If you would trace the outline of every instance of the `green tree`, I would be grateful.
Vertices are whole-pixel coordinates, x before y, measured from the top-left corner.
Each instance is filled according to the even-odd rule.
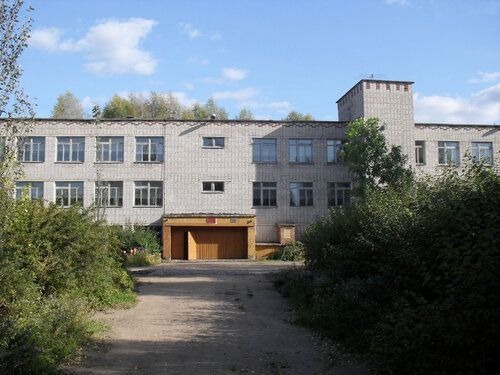
[[[283,120],[288,121],[313,121],[316,119],[309,113],[305,114],[305,115],[299,112],[295,111],[291,111]]]
[[[72,92],[66,90],[66,93],[59,96],[57,102],[52,111],[52,117],[59,119],[67,119],[84,118],[84,111],[80,101]]]
[[[213,115],[215,115],[217,120],[227,120],[228,118],[228,114],[225,108],[221,106],[217,105],[213,97],[210,97],[207,101],[206,105],[205,106],[209,117]]]
[[[236,118],[239,120],[253,120],[255,119],[253,114],[252,111],[246,108],[243,108],[239,113],[238,117]]]
[[[354,193],[360,196],[364,195],[367,190],[387,186],[397,188],[407,184],[413,177],[412,171],[405,166],[407,156],[403,154],[400,146],[392,146],[389,152],[383,132],[386,126],[379,124],[379,118],[373,118],[367,119],[361,118],[353,122],[349,123],[347,129],[346,134],[348,141],[345,146],[346,157],[349,164],[349,169],[354,175],[353,179],[357,186]]]
[[[102,117],[105,118],[125,118],[128,116],[134,116],[134,109],[132,103],[127,99],[122,97],[117,94],[115,94],[109,102],[105,106],[103,110]]]

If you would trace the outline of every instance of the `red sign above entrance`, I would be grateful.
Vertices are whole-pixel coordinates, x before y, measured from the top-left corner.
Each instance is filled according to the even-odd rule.
[[[214,217],[210,217],[206,218],[206,223],[209,224],[216,224],[217,222],[216,218]]]

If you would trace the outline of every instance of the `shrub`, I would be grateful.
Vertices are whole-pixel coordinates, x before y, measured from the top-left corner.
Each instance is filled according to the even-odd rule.
[[[161,252],[161,246],[158,234],[159,233],[155,231],[142,226],[136,226],[128,225],[123,228],[119,227],[115,227],[116,232],[121,244],[121,249],[129,253],[132,249],[137,248],[147,249],[152,254]]]
[[[133,254],[127,255],[125,263],[126,266],[146,266],[153,265],[161,263],[162,259],[159,253],[151,254],[148,252],[138,252]]]
[[[292,241],[292,242],[280,248],[274,255],[274,259],[285,261],[300,261],[304,260],[304,248],[303,244],[299,241]]]

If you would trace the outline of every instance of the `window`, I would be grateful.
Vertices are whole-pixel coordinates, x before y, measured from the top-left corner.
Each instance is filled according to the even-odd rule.
[[[101,182],[96,182],[95,191],[95,196],[96,204],[103,207],[122,207],[123,203],[123,182],[99,181]]]
[[[417,165],[424,165],[425,163],[425,141],[415,141],[415,161]]]
[[[277,186],[276,182],[253,182],[253,206],[258,207],[277,207]]]
[[[254,138],[252,147],[253,149],[253,162],[262,163],[277,163],[277,140],[273,138]]]
[[[163,138],[159,137],[136,137],[136,162],[163,162],[163,154],[164,142]]]
[[[225,144],[225,138],[221,137],[203,137],[203,147],[210,148],[224,148]]]
[[[56,182],[56,204],[62,207],[69,207],[74,205],[79,204],[83,205],[83,182]]]
[[[25,138],[20,138],[18,146],[18,157],[19,161],[26,162],[44,162],[45,156],[45,137],[27,137]]]
[[[16,182],[16,199],[20,199],[23,195],[27,195],[29,198],[34,199],[43,198],[43,182]]]
[[[84,163],[84,155],[85,141],[84,137],[57,137],[57,162]]]
[[[135,181],[135,206],[162,206],[162,182],[158,181]]]
[[[217,182],[202,182],[202,191],[204,192],[215,193],[219,193],[224,192],[224,182],[219,182],[221,181]]]
[[[459,165],[459,142],[439,141],[438,144],[438,150],[439,164],[443,165],[446,164],[452,164]]]
[[[124,137],[97,137],[96,160],[99,162],[123,162],[124,158]]]
[[[299,163],[313,163],[313,139],[289,139],[290,162]]]
[[[344,183],[332,182],[328,184],[328,207],[343,206],[350,205],[351,201],[351,183]]]
[[[472,155],[474,162],[481,162],[488,165],[492,165],[493,163],[492,142],[472,142]]]
[[[342,163],[346,161],[345,146],[346,140],[341,140],[338,139],[334,140],[327,140],[327,163]]]
[[[313,206],[313,183],[290,183],[290,204],[292,207],[303,206]]]

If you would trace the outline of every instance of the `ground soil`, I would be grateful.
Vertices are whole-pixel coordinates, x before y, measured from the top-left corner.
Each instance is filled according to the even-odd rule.
[[[133,274],[139,282],[138,288],[139,302],[135,307],[127,310],[116,310],[97,316],[110,325],[109,336],[96,341],[86,348],[80,361],[63,369],[70,374],[240,374],[317,374],[362,375],[370,373],[363,365],[348,362],[334,364],[331,360],[331,347],[309,330],[292,324],[293,316],[287,301],[273,287],[271,274],[295,265],[287,262],[259,262],[187,261],[183,262],[171,262],[152,267],[132,268]]]

